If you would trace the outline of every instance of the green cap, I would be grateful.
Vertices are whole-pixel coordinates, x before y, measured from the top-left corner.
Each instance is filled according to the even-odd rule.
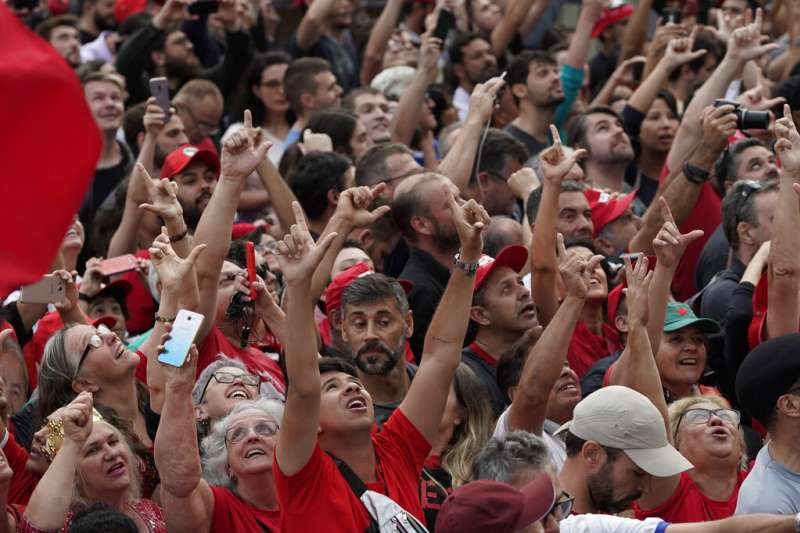
[[[673,332],[691,326],[696,327],[704,333],[709,334],[719,333],[720,329],[719,325],[715,320],[704,318],[698,318],[693,311],[690,306],[684,303],[670,302],[667,305],[664,327],[664,332]]]

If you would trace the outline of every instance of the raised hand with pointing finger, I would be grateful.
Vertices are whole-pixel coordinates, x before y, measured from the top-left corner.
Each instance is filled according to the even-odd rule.
[[[334,232],[328,234],[315,243],[311,236],[305,221],[305,216],[299,203],[295,201],[291,204],[295,217],[295,223],[291,226],[290,231],[277,245],[277,251],[276,256],[285,280],[289,285],[301,283],[310,283],[314,272],[338,233]]]
[[[550,129],[553,140],[553,145],[540,153],[539,157],[545,181],[559,183],[566,178],[572,168],[581,159],[587,155],[586,149],[579,149],[569,154],[564,150],[560,136],[557,128],[551,124]]]
[[[659,264],[667,268],[672,268],[676,267],[687,247],[692,243],[704,235],[703,231],[698,229],[682,234],[678,228],[666,199],[663,196],[658,199],[660,211],[664,221],[661,229],[653,241],[653,248]]]
[[[476,262],[481,256],[483,247],[482,232],[489,224],[491,219],[485,209],[473,199],[466,202],[460,203],[451,191],[449,199],[449,207],[452,212],[453,221],[461,243],[460,254],[460,260],[467,262]]]

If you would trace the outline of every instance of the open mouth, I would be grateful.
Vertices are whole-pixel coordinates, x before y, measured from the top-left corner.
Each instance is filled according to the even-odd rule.
[[[717,427],[711,432],[711,436],[716,439],[726,439],[730,437],[730,434],[727,429],[726,429],[722,427]]]
[[[577,392],[577,387],[575,383],[571,381],[569,381],[560,386],[557,390],[557,392]]]
[[[120,461],[111,466],[106,473],[110,476],[116,477],[121,475],[125,473],[125,463]]]
[[[687,357],[689,358],[684,358],[680,360],[679,360],[678,364],[681,366],[697,366],[698,362],[697,358],[693,357]]]
[[[521,308],[520,313],[521,315],[534,314],[536,313],[536,309],[534,305],[532,303],[528,304],[527,304]]]
[[[226,397],[229,399],[246,400],[250,399],[248,393],[242,389],[238,388],[229,393]]]
[[[355,397],[351,399],[346,403],[346,409],[358,412],[362,412],[366,411],[367,407],[366,401],[360,397]]]
[[[253,448],[246,453],[244,457],[247,459],[253,458],[254,457],[263,456],[267,455],[265,451],[259,448]]]

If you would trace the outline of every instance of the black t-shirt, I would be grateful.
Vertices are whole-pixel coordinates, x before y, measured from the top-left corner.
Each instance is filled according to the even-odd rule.
[[[491,365],[482,357],[476,353],[473,347],[475,345],[471,345],[463,349],[462,354],[462,362],[468,366],[474,371],[476,375],[485,386],[490,397],[493,414],[495,418],[499,417],[505,409],[507,401],[506,396],[497,383],[496,374],[496,367]]]
[[[529,153],[529,157],[533,157],[546,148],[547,148],[548,144],[539,142],[538,140],[523,130],[511,124],[510,124],[505,127],[505,132],[511,135],[525,145]]]
[[[428,253],[415,248],[410,248],[410,257],[399,277],[412,282],[414,286],[408,295],[409,305],[414,317],[414,331],[409,341],[417,363],[420,361],[425,337],[428,327],[449,280],[450,273],[448,268],[442,265]]]

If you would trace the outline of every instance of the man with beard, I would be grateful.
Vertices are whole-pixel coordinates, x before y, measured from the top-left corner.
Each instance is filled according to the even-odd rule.
[[[460,196],[454,183],[442,175],[428,172],[406,178],[396,187],[391,207],[391,212],[410,250],[409,258],[398,278],[411,281],[413,286],[408,299],[416,324],[410,340],[412,351],[419,362],[427,328],[446,286],[458,247],[458,239],[449,202],[450,195]]]
[[[469,109],[469,97],[476,85],[487,81],[497,74],[497,58],[492,54],[491,45],[480,33],[465,33],[457,36],[453,41],[449,49],[449,54],[452,71],[459,82],[453,96],[453,105],[458,111],[460,121],[466,121]]]
[[[195,79],[185,84],[177,93],[173,99],[173,103],[184,126],[189,142],[199,147],[211,150],[216,152],[216,148],[211,138],[219,134],[219,124],[223,114],[224,98],[218,87],[210,81],[201,79]]]
[[[182,121],[179,115],[176,113],[171,115],[170,119],[156,137],[154,160],[155,168],[160,169],[164,164],[166,156],[181,146],[190,143]],[[125,112],[123,126],[126,142],[137,157],[144,141],[145,131],[143,120],[148,103],[143,102],[132,107]]]
[[[307,0],[303,3],[309,6],[299,25],[296,33],[289,43],[289,51],[294,57],[313,56],[322,58],[328,61],[335,76],[345,93],[359,86],[360,65],[356,48],[350,29],[353,19],[354,4],[352,0]]]
[[[342,101],[342,107],[356,114],[365,127],[370,138],[375,144],[388,142],[390,138],[390,132],[389,127],[392,116],[387,99],[380,91],[369,86],[365,86],[351,91]]]
[[[217,184],[220,171],[220,161],[214,152],[188,144],[177,148],[167,156],[162,167],[160,176],[175,181],[178,185],[177,198],[183,210],[183,216],[188,228],[194,230],[197,226],[204,210],[208,204]]]
[[[252,58],[249,34],[241,30],[240,22],[236,15],[236,2],[223,2],[219,4],[218,18],[225,30],[225,53],[221,62],[204,70],[195,54],[193,45],[185,33],[177,27],[188,17],[186,0],[167,0],[151,21],[127,38],[118,53],[116,63],[117,69],[125,78],[130,97],[130,103],[134,104],[145,100],[150,96],[149,77],[166,76],[171,95],[175,93],[183,84],[197,77],[212,80],[224,94],[232,94],[241,76]]]
[[[554,122],[553,118],[557,107],[565,98],[561,77],[557,63],[550,54],[540,51],[526,51],[521,54],[509,65],[507,79],[513,96],[519,107],[519,115],[511,124],[506,127],[506,131],[525,144],[531,156],[535,155],[548,146],[548,129],[550,124]]]
[[[96,39],[101,32],[116,29],[117,24],[113,14],[115,0],[84,0],[82,5],[81,16],[79,21],[80,39],[82,44],[88,43]]]
[[[528,257],[527,250],[522,246],[515,245],[502,249],[495,259],[488,256],[483,256],[476,274],[472,304],[470,312],[471,328],[475,332],[474,341],[462,351],[462,359],[475,373],[485,386],[491,399],[494,417],[498,417],[504,410],[507,402],[505,393],[497,386],[497,365],[501,355],[508,351],[520,338],[526,332],[538,326],[536,311],[530,292],[524,285],[519,273],[526,264]]]
[[[624,511],[643,494],[650,484],[651,476],[662,478],[677,475],[693,467],[669,442],[663,418],[658,409],[647,397],[627,387],[611,386],[599,389],[576,405],[572,420],[558,430],[565,435],[567,458],[559,477],[562,487],[575,497],[574,513],[601,513],[616,514]]]
[[[343,339],[349,346],[358,377],[373,399],[376,423],[380,426],[384,423],[404,399],[416,371],[416,367],[405,362],[406,343],[415,326],[404,289],[397,280],[380,274],[372,273],[356,278],[342,293],[342,321],[341,334]]]
[[[51,44],[58,53],[73,69],[81,65],[80,48],[80,43],[78,25],[78,19],[72,15],[59,15],[47,19],[35,27],[35,31],[38,35]]]

